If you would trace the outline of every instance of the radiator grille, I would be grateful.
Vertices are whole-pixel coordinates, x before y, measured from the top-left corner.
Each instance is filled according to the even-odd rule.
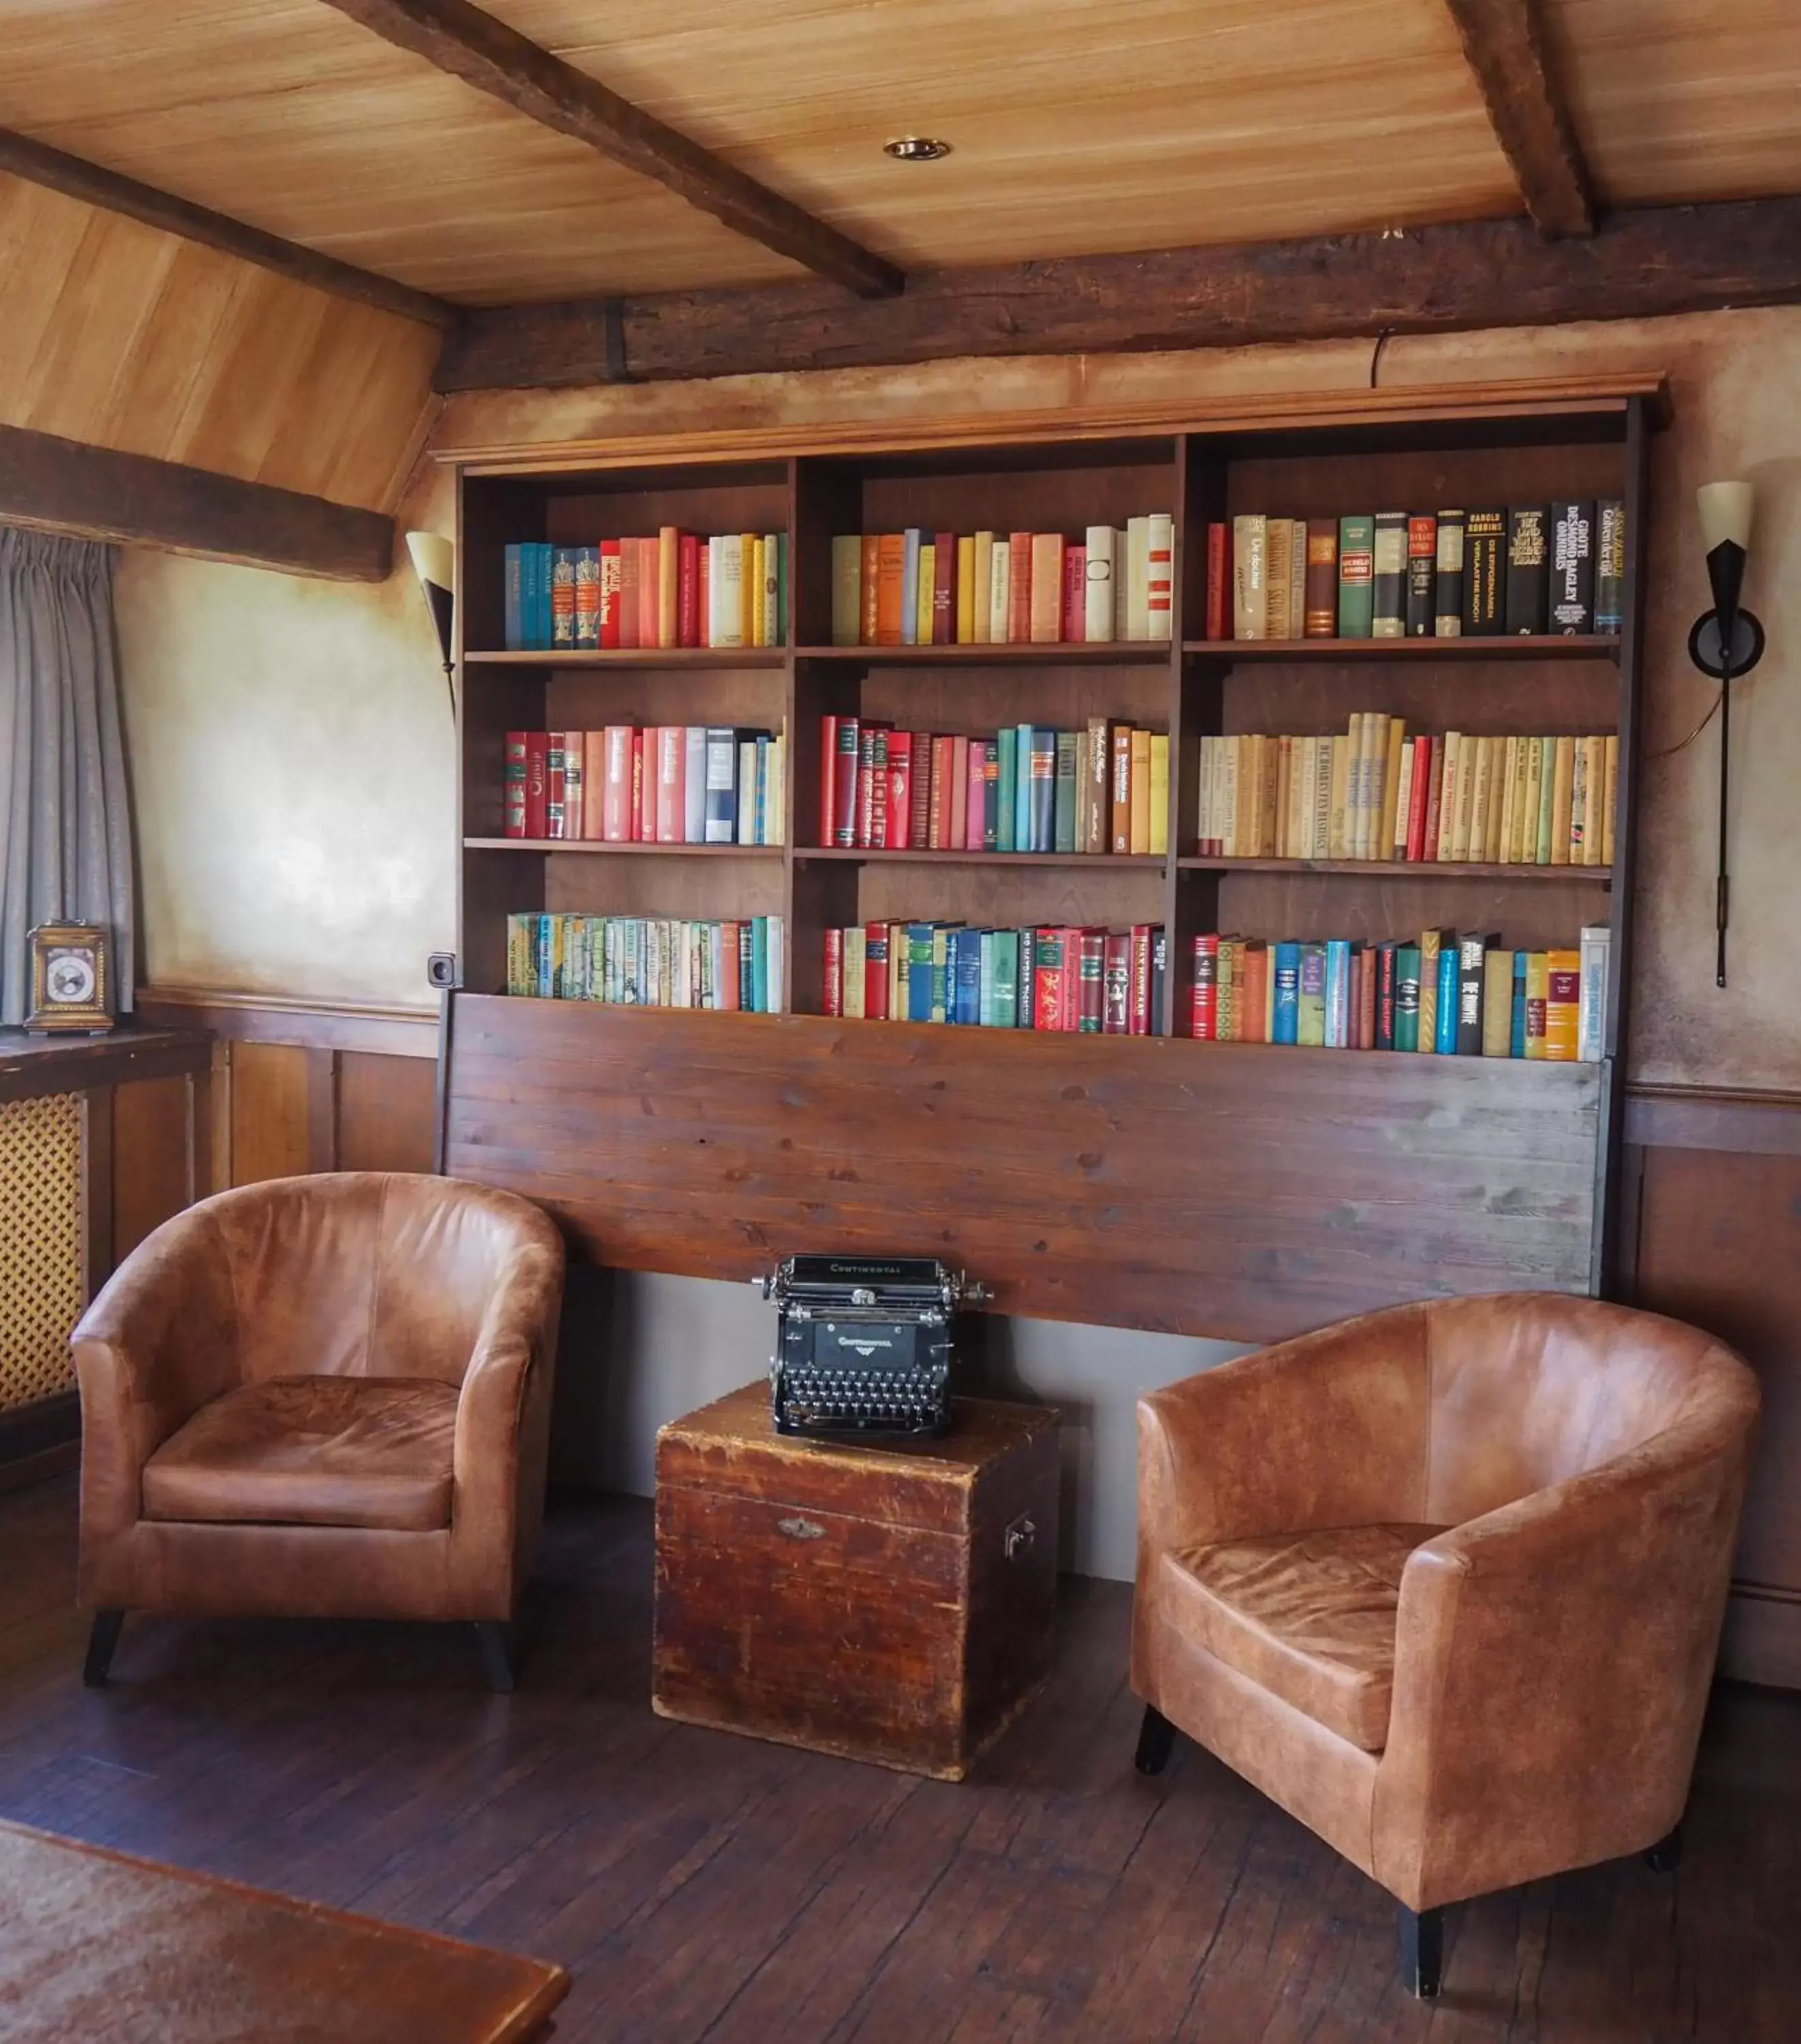
[[[74,1385],[67,1337],[82,1308],[81,1119],[79,1096],[59,1094],[0,1104],[0,1410],[18,1407],[67,1391]]]

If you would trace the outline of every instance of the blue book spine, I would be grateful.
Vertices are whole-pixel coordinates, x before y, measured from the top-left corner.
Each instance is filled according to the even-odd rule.
[[[529,629],[526,644],[531,650],[548,650],[552,640],[551,560],[553,548],[547,543],[531,543],[525,550],[527,554]]]
[[[908,925],[908,984],[909,1020],[917,1022],[928,1021],[931,1016],[931,993],[934,925],[928,922]]]
[[[735,793],[737,742],[735,730],[728,727],[708,727],[706,747],[705,843],[731,843],[735,841],[736,809]]]
[[[1517,949],[1514,951],[1511,1002],[1509,1057],[1523,1058],[1526,1054],[1526,951]]]
[[[1050,853],[1054,849],[1057,732],[1053,728],[1033,727],[1031,732],[1030,828],[1027,848],[1032,852]]]
[[[763,1013],[770,1012],[768,992],[768,918],[760,916],[751,920],[752,957],[752,995],[750,1005],[754,1012]]]
[[[997,750],[998,767],[996,849],[1004,853],[1016,850],[1014,828],[1017,755],[1014,734],[1011,729],[1003,729],[997,736]]]
[[[523,650],[522,625],[522,548],[520,544],[509,544],[504,548],[504,642],[505,651]]]
[[[554,917],[548,912],[538,914],[536,947],[539,998],[554,997]]]
[[[769,794],[772,740],[768,734],[758,734],[756,742],[756,780],[755,822],[751,840],[758,846],[767,846],[772,842]]]
[[[1325,1047],[1346,1048],[1349,1040],[1349,1006],[1350,945],[1348,939],[1331,939],[1327,943],[1326,1006]]]
[[[1272,1040],[1276,1044],[1294,1045],[1297,1042],[1300,967],[1300,947],[1297,942],[1280,942],[1274,947]]]
[[[1437,1055],[1455,1055],[1459,990],[1458,947],[1453,941],[1441,950],[1438,959],[1434,1050]]]
[[[959,1024],[977,1026],[981,1020],[981,996],[982,978],[983,939],[989,933],[966,928],[958,934],[953,1020]]]
[[[1017,852],[1031,849],[1031,755],[1032,728],[1029,724],[1015,727],[1012,734],[1015,751],[1015,795],[1012,849]]]
[[[920,528],[907,528],[904,535],[904,545],[901,603],[901,644],[908,645],[916,644],[921,532]]]

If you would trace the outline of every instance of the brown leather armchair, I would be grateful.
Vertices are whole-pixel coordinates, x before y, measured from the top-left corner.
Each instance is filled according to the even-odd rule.
[[[72,1338],[83,1412],[79,1598],[97,1612],[85,1675],[103,1682],[126,1610],[189,1614],[361,1616],[475,1621],[493,1685],[513,1686],[507,1627],[532,1562],[541,1523],[564,1249],[551,1220],[517,1196],[444,1178],[402,1174],[331,1174],[259,1183],[202,1201],[159,1228],[127,1258],[84,1315]]]
[[[1438,1992],[1443,1904],[1647,1848],[1655,1865],[1672,1865],[1721,1624],[1759,1394],[1749,1369],[1711,1338],[1663,1317],[1564,1295],[1518,1294],[1430,1302],[1377,1313],[1235,1361],[1140,1401],[1139,1540],[1131,1679],[1147,1708],[1137,1765],[1158,1773],[1178,1727],[1219,1757],[1400,1900],[1404,1977],[1415,1995]]]

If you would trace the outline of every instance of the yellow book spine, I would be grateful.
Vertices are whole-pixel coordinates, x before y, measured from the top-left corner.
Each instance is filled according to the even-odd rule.
[[[679,643],[678,602],[680,537],[678,528],[669,526],[660,528],[659,537],[659,645],[663,648],[675,647]]]
[[[1169,785],[1169,740],[1167,734],[1151,733],[1149,737],[1149,853],[1158,856],[1166,853],[1168,847]]]
[[[1583,822],[1583,863],[1597,867],[1603,863],[1603,839],[1604,832],[1606,756],[1605,738],[1596,734],[1584,741],[1588,753],[1584,780],[1584,809]]]
[[[1404,840],[1404,820],[1399,817],[1399,805],[1403,772],[1403,756],[1407,743],[1404,719],[1396,716],[1388,718],[1387,742],[1383,782],[1381,822],[1373,855],[1379,859],[1391,860],[1396,857],[1396,845],[1398,821]]]
[[[1348,848],[1347,824],[1348,786],[1350,777],[1351,738],[1346,734],[1334,735],[1331,740],[1331,755],[1327,857],[1339,860],[1351,856]]]
[[[962,536],[957,540],[955,642],[960,644],[975,643],[975,536]]]
[[[935,574],[935,543],[923,541],[918,550],[918,572],[916,599],[915,611],[915,644],[930,646],[933,640],[933,597]]]
[[[1604,741],[1603,788],[1601,863],[1611,868],[1615,863],[1617,785],[1619,759],[1619,741],[1617,734],[1608,734]]]
[[[1500,820],[1499,863],[1515,863],[1515,847],[1518,816],[1516,782],[1519,740],[1511,736],[1503,741],[1502,773],[1503,781]]]
[[[995,536],[992,531],[978,531],[973,536],[973,628],[972,640],[977,644],[990,644],[993,609],[991,596],[993,578],[993,555]]]
[[[739,613],[738,645],[751,647],[759,643],[755,636],[760,610],[761,564],[758,556],[761,544],[756,535],[747,533],[739,536],[741,568],[739,590]]]
[[[1569,863],[1572,794],[1574,769],[1574,739],[1568,735],[1558,736],[1555,742],[1552,808],[1550,822],[1550,863],[1555,866]]]

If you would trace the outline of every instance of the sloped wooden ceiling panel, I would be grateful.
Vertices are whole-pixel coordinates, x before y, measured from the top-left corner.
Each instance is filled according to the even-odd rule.
[[[239,260],[0,173],[0,422],[123,452],[140,454],[371,510],[394,508],[424,422],[440,336],[435,331],[279,278]]]

